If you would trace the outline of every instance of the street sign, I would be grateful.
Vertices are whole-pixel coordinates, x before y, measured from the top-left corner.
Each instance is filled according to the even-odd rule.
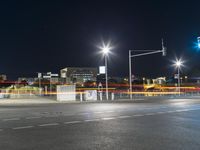
[[[51,76],[44,75],[43,78],[51,78]]]
[[[99,73],[101,74],[105,74],[106,70],[105,72],[105,66],[99,66]]]
[[[179,75],[178,74],[174,74],[174,78],[177,79],[179,78]]]
[[[51,76],[58,77],[60,75],[56,74],[51,74]]]
[[[41,78],[42,77],[42,73],[38,73],[38,78]]]

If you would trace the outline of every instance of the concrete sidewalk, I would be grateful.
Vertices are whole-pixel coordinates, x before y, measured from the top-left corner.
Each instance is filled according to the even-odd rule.
[[[10,105],[14,104],[12,105],[19,104],[19,105],[26,104],[24,105],[29,104],[42,104],[57,103],[61,103],[59,102],[58,101],[46,98],[37,98],[27,99],[23,98],[25,99],[0,99],[0,106],[3,105]]]

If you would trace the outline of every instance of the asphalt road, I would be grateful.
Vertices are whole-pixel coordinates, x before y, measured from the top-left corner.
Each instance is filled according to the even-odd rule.
[[[98,150],[170,150],[200,150],[200,99],[196,98],[197,99],[173,99],[139,100],[135,102],[114,102],[92,103],[56,104],[48,104],[6,105],[0,106],[0,150]]]

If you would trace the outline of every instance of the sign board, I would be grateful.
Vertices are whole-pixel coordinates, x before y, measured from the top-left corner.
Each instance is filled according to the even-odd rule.
[[[87,90],[86,89],[85,94],[84,96],[86,97],[84,97],[86,101],[89,100],[97,100],[97,90]]]
[[[51,78],[51,76],[44,75],[43,78]]]
[[[175,79],[178,79],[179,77],[178,73],[177,75],[176,73],[174,76]]]
[[[57,101],[75,101],[76,99],[76,89],[75,85],[57,85]]]
[[[38,78],[42,78],[42,73],[38,73]]]
[[[51,74],[51,76],[58,77],[58,74]]]
[[[105,66],[99,66],[99,74],[105,74],[106,72]]]

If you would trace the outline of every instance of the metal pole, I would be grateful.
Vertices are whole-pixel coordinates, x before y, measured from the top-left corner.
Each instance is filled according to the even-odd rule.
[[[41,78],[39,78],[39,95],[41,95]]]
[[[52,90],[51,79],[51,78],[50,76],[50,97],[52,93],[51,94]]]
[[[107,55],[105,55],[105,64],[106,78],[106,100],[108,100],[108,79],[107,66]]]
[[[131,50],[129,50],[129,89],[130,95],[130,99],[132,99],[132,76],[131,63]]]
[[[178,89],[179,93],[179,97],[180,95],[180,68],[178,66],[178,87],[179,91]]]

